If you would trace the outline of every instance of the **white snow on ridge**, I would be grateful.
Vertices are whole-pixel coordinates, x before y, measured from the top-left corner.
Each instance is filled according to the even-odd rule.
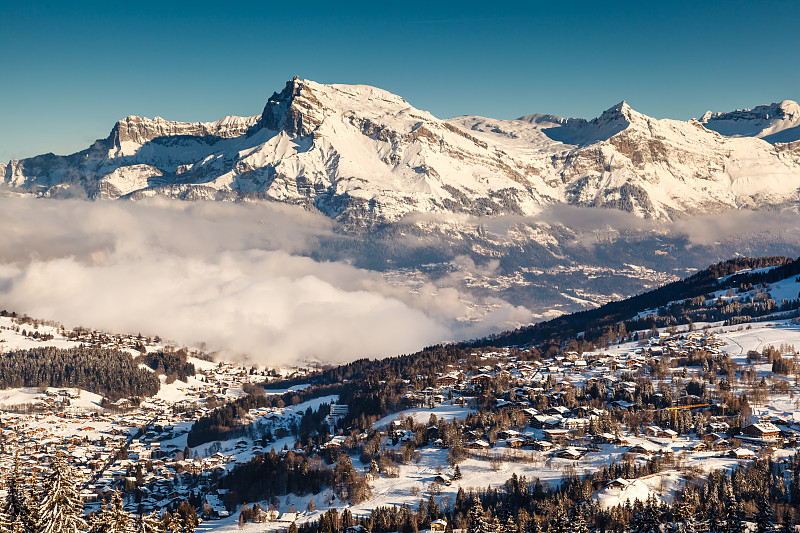
[[[777,147],[752,136],[770,140],[777,135],[785,136],[800,124],[796,103],[788,101],[745,112],[706,114],[701,122],[652,119],[619,102],[594,120],[566,119],[550,115],[529,115],[513,121],[468,116],[441,120],[387,91],[363,85],[329,85],[295,78],[271,98],[260,117],[228,117],[212,123],[184,123],[130,116],[117,123],[110,137],[75,155],[41,161],[21,160],[0,168],[0,177],[12,188],[22,191],[44,186],[53,195],[73,185],[76,174],[90,178],[80,183],[91,197],[149,196],[158,194],[183,198],[229,199],[251,194],[282,202],[313,206],[330,216],[371,223],[396,221],[410,213],[460,213],[485,216],[502,214],[535,215],[548,205],[563,203],[625,210],[643,217],[661,219],[732,209],[782,206],[797,200],[800,187],[800,155],[795,147]],[[720,135],[715,129],[737,137]]]
[[[764,139],[771,143],[780,142],[790,142],[800,140],[800,105],[796,102],[789,99],[782,102],[758,106],[751,110],[747,109],[718,113],[706,112],[700,120],[704,127],[730,137],[754,137]]]

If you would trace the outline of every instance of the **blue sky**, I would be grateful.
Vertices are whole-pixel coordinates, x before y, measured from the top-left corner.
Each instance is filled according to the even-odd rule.
[[[471,114],[508,119],[535,112],[592,118],[624,98],[636,109],[651,116],[684,119],[699,116],[707,109],[728,110],[799,97],[800,2],[743,2],[734,0],[701,2],[531,2],[521,5],[486,2],[260,2],[14,2],[0,0],[0,161],[48,152],[71,153],[108,134],[115,121],[127,115],[158,116],[174,120],[214,120],[225,115],[258,115],[268,97],[294,75],[325,83],[362,83],[381,87],[403,96],[413,105],[441,117]]]

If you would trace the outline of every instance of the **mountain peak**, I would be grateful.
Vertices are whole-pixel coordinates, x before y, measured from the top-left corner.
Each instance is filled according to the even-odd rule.
[[[639,114],[631,108],[625,100],[623,100],[605,111],[597,118],[593,120],[593,122],[600,123],[607,123],[613,121],[623,121],[629,124],[634,121]]]
[[[284,131],[291,135],[306,135],[312,132],[322,120],[314,110],[319,110],[322,106],[310,87],[308,80],[301,80],[299,76],[295,76],[287,82],[283,90],[279,93],[275,92],[268,101],[262,113],[259,127],[275,131]]]

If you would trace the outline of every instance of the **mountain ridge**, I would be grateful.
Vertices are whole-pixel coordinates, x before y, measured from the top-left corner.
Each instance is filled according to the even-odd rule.
[[[722,114],[704,115],[705,121],[658,120],[636,112],[623,100],[594,119],[565,119],[551,115],[527,115],[511,121],[468,116],[442,120],[412,106],[400,96],[366,85],[327,85],[295,78],[269,98],[260,116],[226,117],[214,122],[179,122],[130,116],[117,122],[108,136],[82,151],[66,156],[44,155],[11,162],[0,168],[3,183],[14,191],[52,197],[83,195],[93,198],[141,198],[158,195],[183,199],[234,200],[265,199],[299,205],[325,214],[346,226],[366,227],[395,222],[412,213],[459,213],[482,216],[535,215],[548,206],[558,204],[619,209],[644,218],[671,220],[685,216],[744,208],[769,209],[792,207],[800,200],[800,143],[771,144],[756,137],[726,137],[707,127]],[[770,135],[790,135],[773,124]]]

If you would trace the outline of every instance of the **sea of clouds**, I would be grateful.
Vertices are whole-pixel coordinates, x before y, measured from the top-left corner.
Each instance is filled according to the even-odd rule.
[[[34,199],[29,197],[0,197],[0,308],[64,323],[68,327],[82,326],[109,331],[157,335],[181,345],[198,346],[267,365],[312,360],[336,363],[363,357],[380,357],[412,352],[438,342],[474,338],[534,321],[534,315],[528,308],[491,296],[475,297],[458,282],[468,276],[492,276],[498,261],[456,257],[454,274],[410,285],[390,282],[381,272],[356,267],[346,253],[336,253],[337,260],[326,260],[320,249],[358,250],[357,238],[334,231],[331,220],[296,207],[273,203],[244,204],[153,200],[138,202]],[[796,213],[740,212],[686,219],[667,225],[648,222],[617,211],[567,207],[548,209],[536,218],[504,217],[464,223],[479,224],[499,234],[521,224],[559,224],[579,235],[592,235],[605,226],[620,231],[685,235],[688,246],[709,246],[721,240],[749,234],[769,235],[800,244],[800,227]],[[476,305],[485,311],[476,320]]]
[[[70,327],[81,326],[110,331],[158,335],[182,345],[204,344],[210,349],[269,365],[308,360],[335,362],[408,353],[434,343],[484,335],[512,324],[531,321],[530,311],[498,300],[490,302],[493,311],[478,322],[464,320],[471,304],[469,297],[453,287],[424,283],[413,290],[386,281],[380,273],[355,267],[347,261],[316,260],[308,257],[324,245],[349,239],[332,231],[330,220],[295,207],[274,204],[195,203],[158,200],[143,202],[98,202],[4,197],[0,202],[3,224],[0,234],[0,307],[44,319],[57,320]]]

